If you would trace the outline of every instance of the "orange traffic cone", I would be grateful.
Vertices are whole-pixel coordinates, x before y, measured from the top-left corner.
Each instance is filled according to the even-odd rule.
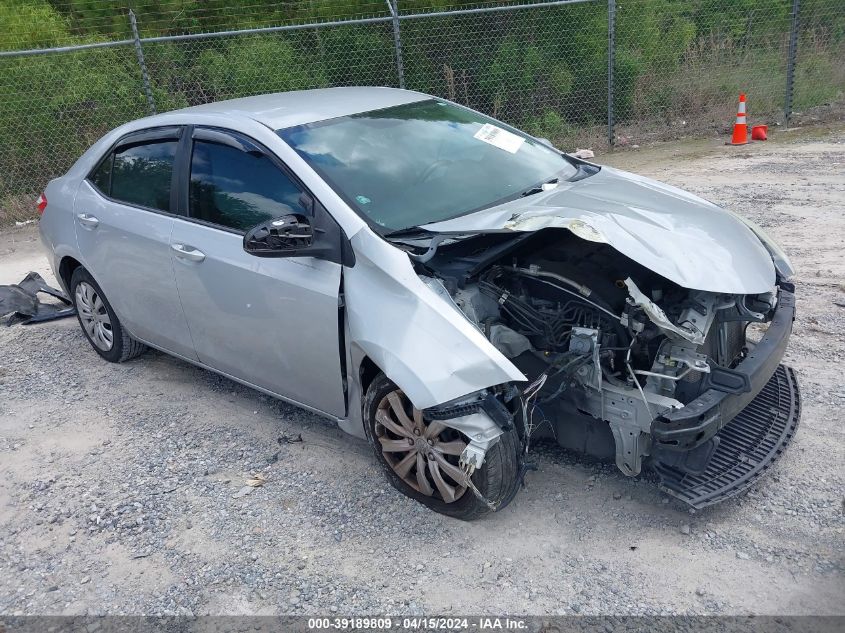
[[[748,136],[748,129],[746,121],[746,98],[744,93],[739,94],[739,103],[737,116],[733,131],[732,139],[730,143],[732,145],[741,145],[749,143]]]

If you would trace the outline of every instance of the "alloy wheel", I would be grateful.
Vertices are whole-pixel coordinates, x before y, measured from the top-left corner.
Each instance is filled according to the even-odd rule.
[[[378,406],[375,417],[375,435],[381,446],[383,457],[397,475],[409,486],[424,495],[438,498],[447,503],[454,503],[467,491],[466,474],[458,465],[458,459],[468,444],[459,432],[438,421],[427,421],[420,410],[413,407],[401,390],[395,390],[383,397]]]

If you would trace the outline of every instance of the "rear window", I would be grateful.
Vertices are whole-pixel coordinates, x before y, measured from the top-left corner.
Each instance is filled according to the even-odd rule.
[[[107,195],[110,195],[111,185],[111,175],[114,156],[114,153],[110,153],[109,155],[91,175],[89,179],[101,192]]]
[[[111,197],[117,200],[162,211],[170,212],[170,195],[173,170],[178,142],[174,140],[165,141],[120,148],[115,152],[111,178]]]
[[[120,147],[110,154],[90,176],[89,180],[103,193],[118,201],[170,213],[171,185],[178,140],[163,140]]]

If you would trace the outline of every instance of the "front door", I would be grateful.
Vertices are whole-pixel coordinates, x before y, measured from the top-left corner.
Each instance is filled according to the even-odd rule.
[[[171,212],[171,190],[175,159],[181,128],[169,127],[143,131],[124,137],[80,186],[74,204],[74,218],[78,246],[86,268],[101,287],[122,322],[133,336],[190,359],[196,358],[185,318],[178,297],[170,252],[170,239],[174,221]]]
[[[340,264],[308,257],[286,258],[259,258],[243,251],[243,232],[262,221],[290,213],[305,213],[299,202],[303,189],[269,154],[238,135],[195,129],[190,151],[187,188],[187,219],[176,218],[170,242],[177,286],[199,360],[210,367],[310,407],[338,417],[346,413],[340,362],[339,315]]]

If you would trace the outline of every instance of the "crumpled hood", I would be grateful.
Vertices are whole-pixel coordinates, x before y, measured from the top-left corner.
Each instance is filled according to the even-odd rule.
[[[603,166],[596,175],[574,182],[563,182],[555,189],[454,219],[426,225],[421,228],[435,232],[487,232],[534,231],[546,228],[567,228],[583,239],[607,243],[631,259],[685,288],[732,294],[756,294],[772,290],[776,280],[772,257],[758,236],[736,215],[685,191],[650,179]]]

